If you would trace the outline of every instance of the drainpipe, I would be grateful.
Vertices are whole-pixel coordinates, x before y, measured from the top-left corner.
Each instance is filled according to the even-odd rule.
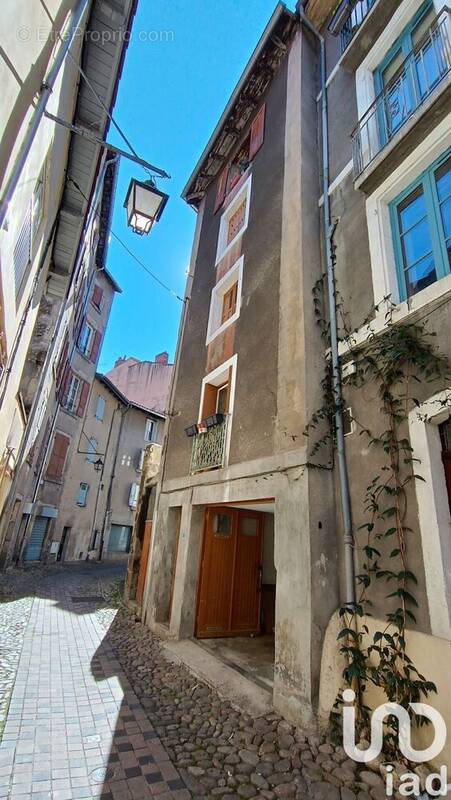
[[[343,405],[341,371],[341,366],[338,351],[338,330],[335,285],[334,265],[332,255],[332,245],[333,227],[331,223],[329,188],[329,143],[326,74],[326,55],[324,38],[306,17],[303,5],[299,2],[298,7],[301,22],[318,40],[320,47],[321,114],[322,124],[322,163],[323,173],[324,227],[323,234],[326,257],[327,291],[330,328],[330,342],[332,373],[332,383],[335,411],[336,442],[344,536],[345,594],[345,604],[356,603],[355,583],[354,545],[348,471],[346,458],[343,422]]]
[[[33,144],[34,139],[62,65],[79,27],[81,19],[88,5],[89,0],[80,0],[72,15],[67,29],[62,36],[62,40],[54,59],[51,67],[44,79],[39,96],[30,120],[22,143],[20,147],[3,191],[0,203],[0,230],[3,225],[7,212],[9,203],[14,193]]]

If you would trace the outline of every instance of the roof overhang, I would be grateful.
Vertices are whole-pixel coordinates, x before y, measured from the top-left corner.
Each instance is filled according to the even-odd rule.
[[[194,206],[198,205],[208,186],[218,173],[232,148],[239,138],[250,117],[255,110],[261,96],[267,88],[287,51],[287,47],[297,23],[297,17],[280,1],[276,7],[212,134],[189,179],[182,193],[182,198]]]
[[[80,65],[101,101],[101,104],[84,79],[80,75],[74,115],[72,122],[79,127],[88,128],[104,140],[109,126],[109,118],[105,108],[111,112],[115,101],[132,24],[136,10],[137,0],[92,0],[85,30],[92,35],[84,35]],[[53,247],[50,275],[63,280],[71,274],[80,245],[85,219],[93,194],[103,148],[95,142],[72,132],[70,139],[66,172],[66,177]],[[104,221],[109,223],[114,198],[115,178],[114,170],[109,201],[104,209]],[[107,250],[104,246],[104,252],[100,254],[102,261]]]

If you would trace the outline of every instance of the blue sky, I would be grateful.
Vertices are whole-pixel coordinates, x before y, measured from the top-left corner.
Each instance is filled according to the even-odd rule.
[[[138,153],[148,161],[167,170],[172,179],[159,181],[159,186],[171,195],[162,218],[148,237],[139,237],[127,229],[123,203],[131,176],[144,180],[148,177],[142,169],[123,159],[119,176],[112,228],[145,264],[178,293],[183,294],[195,223],[195,213],[179,196],[276,4],[274,0],[140,0],[121,80],[114,115]],[[116,358],[124,354],[151,361],[158,352],[168,350],[172,360],[175,350],[181,303],[155,283],[112,237],[108,257],[108,268],[124,291],[116,296],[100,358],[99,370],[104,372],[112,367]],[[108,136],[109,142],[126,147],[113,127]]]

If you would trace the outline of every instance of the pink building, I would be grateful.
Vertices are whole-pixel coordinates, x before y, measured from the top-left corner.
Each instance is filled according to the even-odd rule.
[[[114,367],[111,371],[107,372],[106,376],[127,399],[146,408],[163,413],[167,412],[167,408],[173,365],[168,363],[168,353],[164,352],[157,355],[154,361],[141,361],[132,357],[122,357],[116,360]]]

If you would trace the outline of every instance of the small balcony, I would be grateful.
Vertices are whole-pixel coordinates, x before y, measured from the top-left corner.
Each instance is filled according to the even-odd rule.
[[[354,177],[359,188],[366,189],[359,177],[364,173],[373,171],[381,159],[398,147],[401,141],[417,127],[417,133],[422,139],[447,111],[447,103],[442,103],[443,108],[438,107],[438,101],[444,94],[445,101],[451,70],[451,55],[449,37],[450,11],[446,8],[441,13],[427,32],[418,46],[404,61],[393,78],[378,96],[360,120],[352,135],[354,170]],[[389,163],[385,171],[389,173],[397,163]],[[412,147],[417,143],[412,141]]]
[[[192,438],[192,449],[190,469],[190,474],[202,471],[217,468],[222,468],[225,462],[226,442],[229,415],[225,415],[221,422],[205,429],[204,432],[199,431]]]
[[[341,54],[345,51],[352,40],[374,4],[377,0],[358,0],[343,27],[340,34],[341,40]]]

